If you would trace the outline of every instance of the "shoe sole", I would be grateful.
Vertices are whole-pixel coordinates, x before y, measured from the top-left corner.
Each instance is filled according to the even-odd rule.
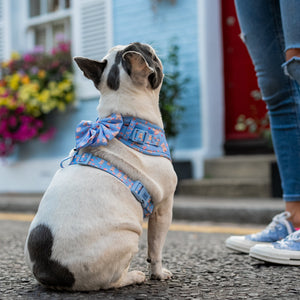
[[[244,236],[235,236],[228,238],[225,242],[226,247],[232,250],[240,252],[247,254],[249,254],[251,248],[256,245],[259,244],[267,244],[269,243],[256,242],[245,239]]]
[[[281,250],[274,248],[271,244],[266,247],[260,247],[260,245],[256,246],[254,246],[250,251],[250,257],[260,260],[277,264],[286,265],[292,265],[299,266],[300,264],[300,255],[295,253],[296,252],[300,252],[298,251]]]

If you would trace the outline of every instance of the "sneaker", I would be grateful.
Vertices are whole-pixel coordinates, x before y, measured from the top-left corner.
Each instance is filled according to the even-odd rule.
[[[278,264],[289,265],[293,265],[297,266],[300,265],[300,230],[299,230],[289,235],[284,239],[280,241],[274,243],[262,245],[256,245],[250,249],[250,256],[257,259]]]
[[[262,231],[258,233],[244,236],[231,236],[225,241],[226,247],[230,248],[230,249],[245,253],[249,253],[250,249],[254,246],[258,244],[269,244],[283,239],[287,236],[295,231],[295,229],[290,221],[286,220],[290,217],[290,212],[284,212],[275,216],[270,224]]]

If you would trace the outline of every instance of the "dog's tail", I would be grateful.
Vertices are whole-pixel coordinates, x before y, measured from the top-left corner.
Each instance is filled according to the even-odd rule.
[[[27,246],[30,258],[33,263],[33,273],[37,280],[42,284],[48,287],[56,289],[71,289],[75,282],[74,276],[68,269],[68,268],[60,264],[58,261],[51,259],[53,242],[53,236],[51,231],[47,225],[40,224],[31,231],[28,240]]]

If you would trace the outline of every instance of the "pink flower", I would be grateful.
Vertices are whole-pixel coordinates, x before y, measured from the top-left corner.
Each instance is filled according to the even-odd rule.
[[[1,117],[5,116],[8,112],[8,109],[6,107],[2,106],[0,108],[0,117]]]
[[[19,106],[15,111],[16,114],[20,114],[24,112],[25,109],[24,106]]]
[[[37,133],[37,129],[33,127],[32,127],[28,124],[22,124],[17,132],[13,136],[15,140],[20,142],[24,142],[28,140],[34,138]]]
[[[33,55],[29,53],[28,53],[24,55],[23,58],[26,63],[31,63],[35,61],[35,59]]]
[[[7,132],[8,123],[6,119],[2,119],[1,121],[0,119],[0,132],[1,134],[5,134],[6,130]]]
[[[14,116],[10,116],[8,120],[8,125],[11,127],[15,127],[17,124],[17,118],[13,115]]]
[[[44,124],[43,124],[42,120],[37,119],[35,123],[36,127],[39,129],[41,129],[42,128]]]
[[[56,129],[53,127],[51,128],[47,131],[39,136],[39,140],[42,142],[46,142],[53,138],[56,132]]]
[[[60,43],[59,45],[59,49],[63,52],[67,52],[70,51],[70,44],[68,43]]]

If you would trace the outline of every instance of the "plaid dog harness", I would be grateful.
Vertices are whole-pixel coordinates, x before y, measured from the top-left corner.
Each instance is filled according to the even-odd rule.
[[[141,204],[143,209],[144,217],[148,217],[153,212],[153,204],[150,195],[144,185],[139,181],[135,181],[130,178],[123,172],[104,159],[94,156],[90,153],[79,154],[77,150],[89,146],[94,147],[107,145],[109,141],[115,138],[135,150],[149,155],[165,157],[171,160],[169,148],[166,139],[163,129],[153,124],[141,119],[130,117],[123,117],[119,114],[113,114],[108,117],[100,120],[99,117],[96,122],[86,121],[81,121],[76,129],[76,151],[74,155],[65,159],[60,163],[62,168],[65,160],[71,159],[70,165],[79,164],[94,167],[104,171],[114,176],[126,185],[135,197]]]

